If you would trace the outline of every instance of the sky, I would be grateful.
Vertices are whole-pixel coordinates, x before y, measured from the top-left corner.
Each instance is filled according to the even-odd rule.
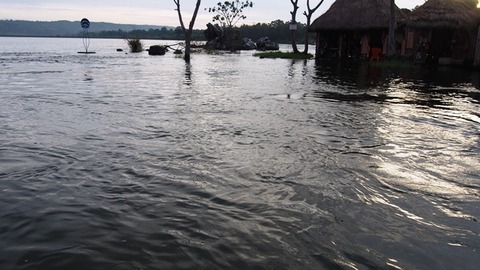
[[[98,22],[107,22],[131,24],[140,24],[170,26],[178,26],[179,22],[173,0],[47,0],[0,0],[0,20],[7,19],[17,20],[50,21],[62,20],[77,21],[87,17],[91,23]],[[238,24],[268,23],[278,19],[288,22],[291,18],[292,3],[288,0],[253,0],[254,7],[243,10],[247,18]],[[207,23],[211,21],[213,14],[208,12],[205,8],[214,7],[219,0],[202,0],[201,6],[194,29],[203,29]],[[188,24],[192,15],[196,0],[180,0],[181,8],[185,23]],[[398,7],[411,9],[418,5],[424,4],[425,0],[395,0]],[[334,0],[326,0],[313,16],[315,18],[321,15],[330,7]],[[297,21],[305,22],[304,12],[307,0],[299,0],[300,9],[297,15]],[[311,6],[317,4],[319,0],[311,0]]]

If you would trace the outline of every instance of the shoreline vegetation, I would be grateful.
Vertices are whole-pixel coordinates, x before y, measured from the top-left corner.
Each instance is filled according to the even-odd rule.
[[[275,59],[279,58],[282,59],[299,59],[304,60],[313,59],[313,54],[307,53],[308,54],[302,53],[289,52],[277,51],[271,51],[269,52],[264,52],[254,53],[253,56],[258,57],[262,59],[264,58]]]
[[[149,40],[185,40],[185,36],[181,27],[142,25],[137,25],[119,24],[100,22],[91,22],[89,33],[90,38],[105,38],[109,39],[113,38],[126,39],[135,38]],[[46,37],[69,38],[81,38],[83,35],[79,21],[53,21],[53,22],[10,20],[0,20],[0,36],[11,37]],[[255,40],[266,37],[277,43],[291,43],[291,33],[289,29],[289,23],[281,20],[276,20],[269,23],[259,23],[252,25],[242,25],[234,28],[240,32],[240,36],[249,38]],[[205,41],[206,39],[204,32],[206,28],[192,30],[192,41]],[[298,23],[297,42],[303,42],[305,38],[305,24]],[[310,35],[313,39],[314,34]]]

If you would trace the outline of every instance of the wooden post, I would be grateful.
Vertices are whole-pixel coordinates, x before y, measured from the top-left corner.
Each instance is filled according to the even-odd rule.
[[[390,2],[390,11],[389,28],[388,39],[387,43],[388,45],[387,54],[390,58],[391,57],[395,56],[396,52],[395,35],[396,18],[395,17],[395,2],[396,1],[392,0]]]
[[[477,32],[477,36],[475,44],[475,53],[474,60],[473,64],[477,66],[480,65],[480,25]]]
[[[340,35],[339,40],[338,55],[339,58],[342,58],[343,42],[343,35]]]

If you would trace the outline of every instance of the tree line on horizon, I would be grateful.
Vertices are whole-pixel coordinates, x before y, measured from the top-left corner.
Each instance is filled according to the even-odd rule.
[[[5,20],[0,22],[0,35],[17,36],[37,36],[60,37],[83,37],[83,31],[72,32],[70,24],[73,23],[68,21],[50,22],[46,25],[37,22]],[[184,34],[180,26],[176,27],[169,27],[165,26],[157,28],[141,29],[129,30],[121,29],[122,25],[117,25],[118,30],[107,30],[89,31],[90,38],[115,38],[124,39],[131,38],[148,39],[171,40],[184,40]],[[291,43],[291,36],[289,28],[290,22],[285,22],[281,20],[276,20],[269,23],[259,23],[252,25],[247,25],[235,26],[234,28],[239,30],[242,37],[246,37],[255,41],[264,37],[268,37],[273,41],[280,43]],[[192,33],[192,40],[197,41],[203,41],[206,39],[204,35],[205,29],[194,29]],[[305,24],[297,23],[299,31],[296,37],[297,41],[303,41],[305,36],[304,33]]]
[[[252,39],[254,41],[264,37],[268,37],[272,40],[278,43],[290,43],[291,39],[291,36],[289,28],[290,22],[285,22],[281,20],[276,20],[269,23],[259,23],[252,25],[242,25],[234,28],[240,31],[241,36]],[[185,37],[181,27],[171,28],[164,27],[156,29],[126,31],[120,29],[115,30],[92,32],[90,33],[90,37],[95,38],[129,38],[148,39],[171,40],[183,40]],[[205,29],[194,29],[192,32],[192,41],[205,41],[206,39],[204,33]],[[297,40],[300,41],[305,39],[305,24],[298,23],[298,33]],[[82,37],[82,32],[79,32],[75,37]]]

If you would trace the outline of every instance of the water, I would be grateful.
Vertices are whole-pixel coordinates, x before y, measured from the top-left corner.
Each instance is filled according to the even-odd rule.
[[[124,40],[92,40],[90,50],[98,53],[90,55],[76,54],[84,48],[80,39],[0,38],[0,269],[363,269],[477,269],[480,264],[480,77],[477,71],[447,68],[406,68],[390,69],[350,63],[316,65],[314,61],[269,60],[252,57],[252,51],[233,54],[194,53],[190,66],[171,53],[157,57],[115,51],[128,48]]]

